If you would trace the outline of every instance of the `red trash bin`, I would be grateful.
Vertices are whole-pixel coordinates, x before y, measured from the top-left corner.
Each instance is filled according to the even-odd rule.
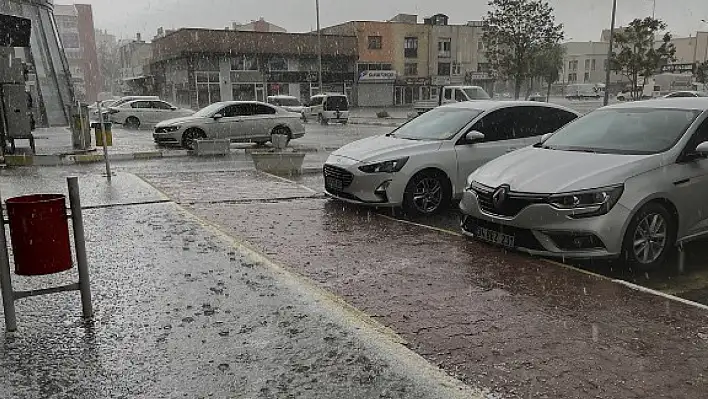
[[[51,274],[69,270],[72,266],[72,262],[67,217],[65,196],[60,194],[38,194],[26,196],[11,198],[6,201],[9,220],[11,238],[15,264],[15,274],[29,276]]]

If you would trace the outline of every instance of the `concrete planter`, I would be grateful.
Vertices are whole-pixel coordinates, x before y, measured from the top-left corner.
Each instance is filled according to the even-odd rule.
[[[302,167],[305,155],[305,153],[299,152],[280,152],[259,151],[250,153],[254,163],[254,165],[257,170],[280,175],[298,175],[302,173]]]
[[[273,134],[271,137],[271,141],[274,148],[278,150],[282,150],[286,148],[289,141],[289,137],[287,135],[277,134]]]
[[[193,155],[200,156],[229,155],[230,151],[230,140],[226,139],[216,139],[212,140],[195,140],[194,150],[192,151]]]

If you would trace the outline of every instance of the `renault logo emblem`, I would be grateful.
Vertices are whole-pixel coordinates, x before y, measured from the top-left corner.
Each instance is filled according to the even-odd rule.
[[[507,185],[502,185],[495,190],[492,195],[492,203],[495,209],[500,209],[503,205],[511,188]]]

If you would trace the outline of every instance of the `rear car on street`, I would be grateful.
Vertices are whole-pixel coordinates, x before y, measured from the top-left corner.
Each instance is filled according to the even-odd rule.
[[[299,115],[265,103],[253,101],[226,101],[212,104],[198,111],[191,116],[164,121],[156,125],[153,135],[154,142],[163,145],[180,145],[184,148],[192,149],[195,140],[204,139],[228,139],[233,142],[254,142],[261,145],[271,140],[272,135],[277,134],[287,135],[289,140],[303,137],[306,132]]]
[[[343,147],[331,154],[323,168],[326,192],[331,196],[347,202],[377,206],[396,207],[402,206],[407,212],[419,214],[433,214],[447,206],[453,199],[460,199],[468,175],[483,164],[510,151],[538,143],[542,135],[553,132],[579,116],[577,112],[554,104],[533,102],[493,101],[477,101],[452,104],[436,108],[410,121],[388,134],[356,141]]]
[[[708,98],[676,98],[621,104],[599,109],[566,126],[537,145],[501,157],[479,168],[469,176],[460,207],[463,213],[462,228],[467,235],[533,254],[567,258],[622,258],[635,268],[648,269],[661,265],[674,246],[707,235],[708,228]]]
[[[281,95],[277,95],[273,96],[267,96],[267,103],[280,107],[290,112],[302,114],[305,108],[298,98],[293,96]]]
[[[125,102],[109,107],[107,113],[112,123],[121,124],[130,129],[137,129],[141,126],[146,125],[154,125],[165,120],[187,116],[195,112],[187,109],[181,109],[171,104],[161,100],[150,100],[140,99]]]
[[[304,121],[311,119],[316,119],[318,123],[324,124],[333,123],[338,123],[347,124],[349,120],[349,103],[346,95],[339,93],[327,93],[313,96],[308,103],[303,112],[302,116]]]

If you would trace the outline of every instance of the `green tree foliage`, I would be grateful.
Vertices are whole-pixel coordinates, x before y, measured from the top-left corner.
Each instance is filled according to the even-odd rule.
[[[655,39],[657,33],[666,29],[667,25],[663,21],[649,17],[642,19],[635,19],[624,29],[615,33],[615,43],[610,64],[612,70],[627,77],[633,89],[631,96],[634,101],[642,95],[641,86],[645,85],[648,78],[654,75],[661,66],[674,61],[676,49],[670,42],[672,37],[669,33],[665,34],[659,44]]]
[[[560,71],[563,66],[565,53],[565,49],[559,42],[541,47],[534,55],[534,60],[532,66],[532,76],[543,79],[547,86],[547,93],[546,98],[550,98],[551,89],[552,85],[560,79]]]
[[[560,42],[563,38],[563,24],[556,24],[553,9],[545,0],[491,0],[489,3],[490,9],[483,20],[483,40],[486,50],[486,56],[496,77],[514,80],[515,98],[518,99],[524,81],[532,76],[532,71],[535,54],[542,49]]]
[[[702,63],[697,64],[696,69],[695,76],[696,74],[696,81],[705,85],[708,84],[708,61],[705,61]]]

